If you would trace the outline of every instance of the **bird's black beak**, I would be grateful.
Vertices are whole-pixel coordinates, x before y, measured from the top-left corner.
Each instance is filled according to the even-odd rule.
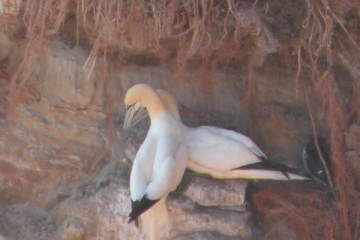
[[[138,104],[134,104],[126,107],[126,111],[124,123],[123,128],[125,131],[129,129],[135,125],[144,118],[146,117],[147,113],[146,108]]]

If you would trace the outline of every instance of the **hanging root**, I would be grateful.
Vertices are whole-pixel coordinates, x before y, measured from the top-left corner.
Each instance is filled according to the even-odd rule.
[[[262,239],[277,239],[277,230],[284,231],[278,227],[287,226],[289,230],[295,232],[297,237],[304,240],[315,240],[320,238],[325,240],[336,239],[339,237],[339,232],[340,228],[337,222],[333,217],[331,211],[328,209],[334,207],[332,203],[325,197],[315,192],[310,192],[296,191],[288,189],[279,188],[269,189],[271,190],[260,190],[253,195],[252,200],[260,216],[264,216],[263,220],[265,225],[268,225],[271,230],[262,235]]]
[[[329,75],[322,86],[324,90],[323,93],[323,97],[324,101],[328,107],[328,115],[326,120],[329,127],[330,133],[330,144],[332,155],[332,159],[333,167],[335,175],[334,181],[337,189],[338,190],[339,210],[342,228],[343,228],[343,239],[352,239],[348,212],[349,212],[348,206],[349,206],[347,193],[347,189],[352,187],[350,181],[346,178],[346,174],[345,170],[346,166],[344,146],[344,120],[343,111],[338,99],[339,99],[336,85],[332,76],[333,75]]]
[[[350,182],[345,173],[346,166],[344,144],[345,117],[340,95],[333,72],[333,64],[332,41],[335,24],[339,26],[347,36],[349,41],[360,54],[360,48],[356,42],[340,20],[331,8],[329,2],[323,0],[307,1],[307,16],[303,23],[303,27],[309,29],[309,34],[306,43],[298,51],[297,57],[298,59],[298,67],[295,78],[297,89],[300,76],[310,76],[311,84],[303,82],[304,89],[313,131],[314,138],[316,138],[316,129],[309,98],[311,90],[309,89],[314,89],[311,95],[320,98],[323,104],[328,131],[332,157],[332,161],[334,172],[334,186],[337,190],[336,197],[338,204],[338,216],[342,231],[341,239],[352,239],[349,215],[349,199],[347,191],[352,187]],[[330,176],[328,172],[327,176],[330,181]],[[303,58],[301,52],[305,53]],[[324,158],[320,159],[324,162]],[[303,60],[302,64],[299,63]]]

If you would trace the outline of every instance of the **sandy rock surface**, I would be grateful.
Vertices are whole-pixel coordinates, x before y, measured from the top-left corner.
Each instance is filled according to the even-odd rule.
[[[125,140],[119,141],[112,145],[115,149],[102,156],[106,142],[101,137],[106,134],[101,113],[84,121],[84,113],[71,116],[71,110],[57,109],[45,110],[42,102],[21,105],[9,118],[3,114],[0,124],[0,190],[0,233],[7,239],[75,239],[140,239],[142,235],[134,225],[127,223],[127,217],[130,211],[129,170],[122,161],[125,156]],[[185,189],[180,190],[169,197],[168,203],[172,224],[172,236],[185,237],[195,234],[199,240],[203,236],[222,236],[222,239],[248,237],[252,234],[248,221],[249,214],[243,205],[246,184],[240,181],[221,181],[191,174]],[[117,156],[108,153],[118,152]],[[128,151],[136,151],[136,147]],[[122,138],[118,131],[117,137]],[[22,119],[19,123],[16,119]],[[233,211],[225,208],[230,207]]]

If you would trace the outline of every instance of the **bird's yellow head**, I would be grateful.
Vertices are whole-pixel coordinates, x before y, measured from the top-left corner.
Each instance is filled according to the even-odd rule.
[[[153,88],[146,84],[137,84],[130,88],[127,92],[125,96],[126,114],[125,116],[124,127],[125,130],[133,126],[134,125],[146,116],[145,108],[147,109],[151,119],[160,113],[164,108],[159,96]]]
[[[144,101],[145,95],[149,92],[155,91],[148,85],[146,84],[137,84],[128,89],[128,90],[125,96],[125,104],[126,106],[130,106],[136,104],[140,104],[144,105],[142,102]]]

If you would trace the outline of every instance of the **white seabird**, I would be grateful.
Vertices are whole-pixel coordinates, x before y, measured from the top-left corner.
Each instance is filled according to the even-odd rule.
[[[129,223],[136,219],[160,200],[159,204],[162,203],[166,211],[165,199],[169,192],[175,190],[182,178],[186,168],[187,162],[187,151],[184,142],[183,127],[177,119],[169,112],[168,112],[156,91],[146,84],[137,84],[128,90],[125,97],[125,104],[127,108],[124,124],[124,129],[126,130],[137,122],[142,115],[141,110],[144,106],[149,113],[151,124],[146,137],[135,157],[131,171],[130,180],[130,188],[132,204],[132,211],[129,215]]]
[[[189,159],[187,167],[191,170],[198,173],[210,175],[215,178],[226,179],[232,179],[236,178],[247,179],[261,179],[284,180],[305,180],[309,179],[304,173],[299,170],[268,160],[266,156],[254,142],[246,136],[231,130],[224,129],[211,126],[205,126],[190,128],[182,124],[178,108],[176,101],[171,94],[166,91],[161,89],[156,89],[166,107],[184,127],[184,130]]]

